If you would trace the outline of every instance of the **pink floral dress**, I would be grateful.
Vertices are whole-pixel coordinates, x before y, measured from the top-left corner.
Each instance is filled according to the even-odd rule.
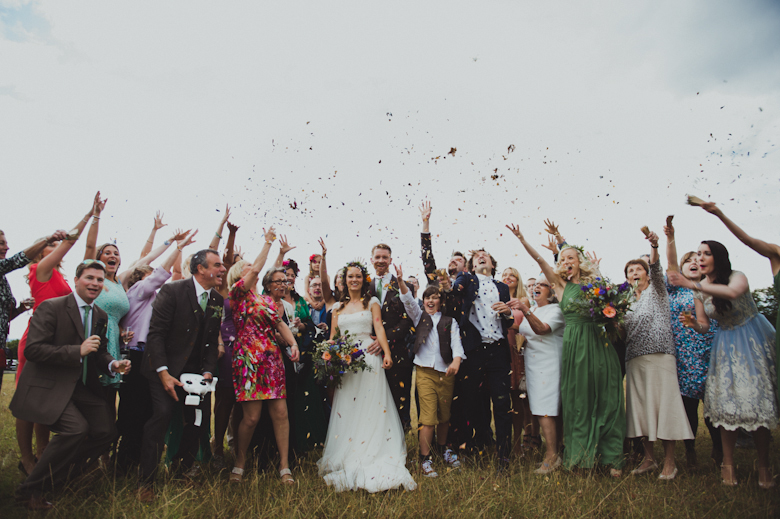
[[[285,372],[281,350],[275,340],[275,325],[282,320],[276,306],[270,297],[262,295],[258,296],[254,291],[246,289],[243,278],[232,287],[230,294],[233,321],[236,329],[236,337],[233,347],[232,367],[233,371],[233,380],[237,402],[286,398]]]

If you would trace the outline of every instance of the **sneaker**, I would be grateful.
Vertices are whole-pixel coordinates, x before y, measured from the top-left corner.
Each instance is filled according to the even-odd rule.
[[[432,464],[432,460],[426,459],[422,464],[422,471],[424,476],[434,478],[438,476],[438,474],[433,468]]]
[[[453,468],[459,468],[461,464],[457,456],[451,449],[447,448],[443,454],[443,458],[445,462]]]

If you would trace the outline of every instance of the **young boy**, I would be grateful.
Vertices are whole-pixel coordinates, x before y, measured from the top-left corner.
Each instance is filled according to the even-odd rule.
[[[461,466],[456,456],[446,445],[455,377],[459,369],[461,362],[465,358],[458,325],[454,319],[441,314],[441,292],[437,286],[429,286],[423,293],[423,311],[404,282],[399,282],[400,298],[408,315],[414,324],[416,332],[414,348],[416,372],[416,389],[419,402],[419,422],[421,426],[419,435],[420,455],[424,475],[428,477],[438,477],[432,465],[431,452],[435,427],[437,431],[438,449],[447,464],[455,468]],[[397,279],[403,279],[402,269],[396,265]]]

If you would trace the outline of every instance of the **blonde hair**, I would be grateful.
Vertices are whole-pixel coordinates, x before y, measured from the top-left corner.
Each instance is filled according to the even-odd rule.
[[[250,263],[244,260],[238,260],[230,269],[227,275],[227,286],[229,291],[237,281],[238,282],[243,276],[242,273],[245,266]]]
[[[182,272],[182,279],[189,279],[192,275],[190,268],[190,264],[193,254],[190,254],[183,260],[181,268]]]
[[[570,249],[575,251],[579,260],[580,280],[580,284],[586,284],[595,281],[595,278],[601,276],[596,266],[587,259],[580,250],[574,247],[565,245],[560,251],[559,258],[554,271],[563,282],[561,286],[565,288],[567,279],[565,275],[566,272],[563,266],[563,251]],[[554,284],[557,280],[547,280]]]
[[[510,289],[510,298],[516,299],[520,299],[524,297],[528,297],[526,289],[520,274],[518,270],[512,267],[508,267],[501,273],[503,278],[503,272],[509,271],[517,280],[517,286],[513,293]]]

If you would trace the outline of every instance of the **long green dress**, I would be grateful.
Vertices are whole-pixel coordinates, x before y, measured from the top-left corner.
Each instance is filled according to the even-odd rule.
[[[777,392],[778,402],[780,405],[780,312],[779,312],[775,328],[777,332],[776,335],[776,366],[779,366],[776,370],[778,379],[777,382]],[[774,276],[774,282],[775,296],[780,298],[780,271]]]
[[[570,282],[566,285],[560,305],[566,323],[563,340],[561,383],[561,393],[565,450],[564,455],[564,466],[569,469],[575,466],[590,468],[599,463],[621,469],[625,461],[622,451],[626,428],[626,423],[621,369],[617,353],[601,327],[571,310],[567,310],[568,303],[581,294],[580,285]]]

